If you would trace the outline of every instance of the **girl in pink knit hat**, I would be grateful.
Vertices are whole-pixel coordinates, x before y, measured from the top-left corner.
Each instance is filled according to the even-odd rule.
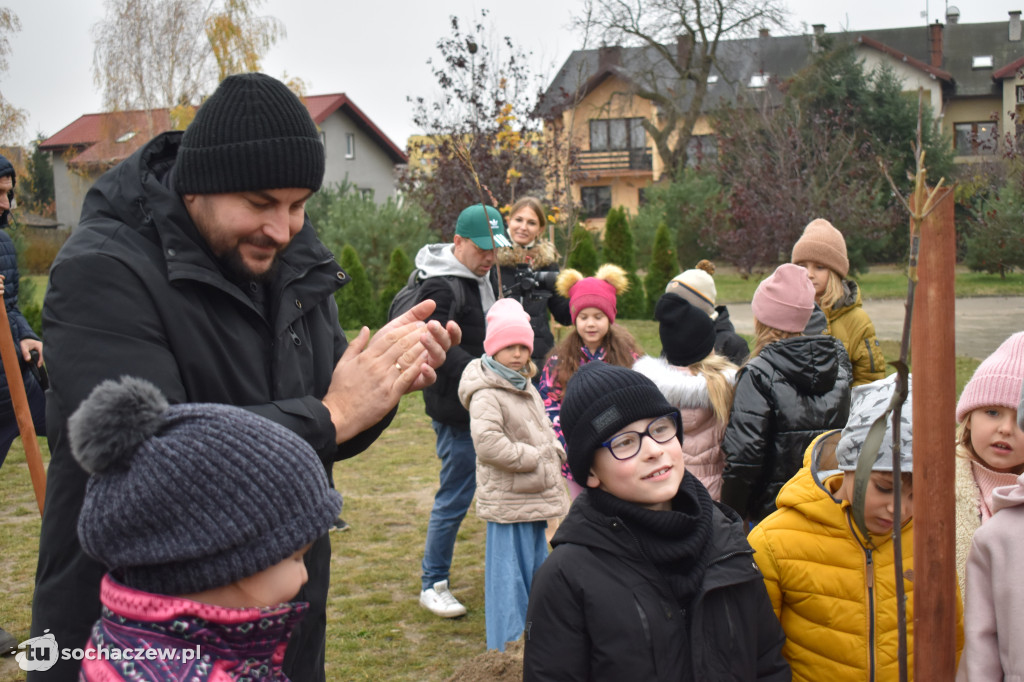
[[[750,358],[737,375],[734,401],[721,446],[726,458],[722,478],[721,501],[755,524],[775,510],[775,499],[784,484],[801,468],[805,449],[816,436],[827,430],[840,429],[847,423],[851,394],[851,369],[849,359],[841,343],[833,337],[819,334],[802,335],[814,307],[814,289],[803,267],[784,263],[758,286],[751,303],[755,326],[755,347]]]
[[[551,352],[541,374],[539,386],[547,413],[563,446],[565,442],[561,429],[559,416],[564,388],[581,365],[598,360],[630,369],[642,352],[631,334],[623,328],[615,324],[617,295],[627,291],[628,283],[625,271],[613,264],[603,264],[594,277],[584,277],[578,270],[568,269],[563,271],[556,282],[556,292],[569,300],[573,327]],[[570,493],[573,499],[582,491],[582,487],[574,481],[567,465],[563,465],[562,472],[569,484]]]
[[[1017,409],[1024,381],[1024,332],[1018,332],[1003,342],[998,349],[981,363],[961,394],[957,407],[955,490],[956,526],[956,561],[961,590],[967,604],[971,597],[966,591],[965,569],[974,532],[992,516],[992,494],[997,487],[1015,485],[1020,474],[1024,472],[1024,433],[1017,422]]]
[[[540,395],[530,380],[537,371],[530,357],[535,343],[530,316],[518,301],[504,297],[493,304],[486,315],[485,355],[467,364],[459,385],[459,399],[470,413],[470,430],[476,455],[476,507],[478,516],[487,521],[485,564],[485,617],[487,648],[503,651],[507,642],[518,640],[523,631],[528,600],[534,573],[548,555],[547,520],[560,518],[568,512],[569,501],[560,473],[565,453],[548,420]]]
[[[826,320],[826,333],[842,341],[852,363],[854,387],[885,378],[885,362],[872,321],[862,306],[860,291],[856,282],[847,278],[849,271],[846,243],[842,233],[828,221],[820,218],[814,220],[806,226],[802,235],[793,247],[791,262],[806,269],[815,293],[815,301],[824,313]]]

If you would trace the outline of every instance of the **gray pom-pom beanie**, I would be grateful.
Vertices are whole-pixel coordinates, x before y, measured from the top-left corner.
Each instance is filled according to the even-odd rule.
[[[171,595],[189,594],[227,585],[279,563],[326,532],[341,509],[341,496],[330,487],[323,465],[312,448],[294,432],[241,408],[220,404],[169,404],[156,387],[140,378],[124,377],[100,383],[69,419],[69,438],[74,457],[91,474],[78,523],[78,536],[85,553],[108,566],[125,585],[146,591]]]

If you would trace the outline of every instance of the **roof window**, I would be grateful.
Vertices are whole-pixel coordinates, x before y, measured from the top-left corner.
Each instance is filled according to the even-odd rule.
[[[114,141],[117,143],[124,143],[130,140],[136,135],[136,131],[130,130],[119,137]]]
[[[770,76],[766,72],[752,75],[748,84],[748,87],[752,89],[763,89],[768,83]]]
[[[993,68],[993,55],[984,55],[982,56],[973,56],[972,61],[972,68],[974,69]]]

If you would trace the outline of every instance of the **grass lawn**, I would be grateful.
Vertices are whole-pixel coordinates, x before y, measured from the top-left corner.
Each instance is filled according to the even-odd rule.
[[[962,266],[957,268],[955,287],[957,297],[988,296],[1024,296],[1024,273],[1012,273],[1003,278],[998,275],[972,272]],[[906,298],[907,282],[904,268],[891,265],[875,265],[868,272],[852,277],[860,285],[864,299],[881,299]],[[749,303],[758,284],[767,274],[752,276],[746,279],[740,277],[732,268],[720,268],[714,276],[719,303]]]
[[[452,570],[453,592],[469,609],[467,617],[449,620],[438,618],[418,606],[420,564],[428,516],[436,489],[439,466],[434,450],[434,435],[424,414],[421,394],[404,397],[394,423],[367,452],[334,466],[335,483],[346,499],[343,515],[353,528],[349,532],[332,534],[333,574],[328,611],[327,652],[327,678],[331,680],[403,681],[444,680],[461,664],[485,650],[483,570],[486,525],[471,509],[459,533]],[[27,637],[40,522],[22,447],[18,440],[0,472],[0,499],[5,500],[0,516],[0,594],[0,625],[22,640]],[[628,322],[628,326],[648,353],[660,353],[656,322]],[[0,682],[12,682],[24,677],[11,656],[0,660]],[[961,357],[957,364],[957,391],[961,390],[978,362]],[[896,343],[883,341],[883,351],[889,359],[899,356]],[[45,438],[39,441],[46,457]]]

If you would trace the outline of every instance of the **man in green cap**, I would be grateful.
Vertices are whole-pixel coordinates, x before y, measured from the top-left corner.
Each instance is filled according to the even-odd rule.
[[[462,330],[462,345],[450,349],[444,362],[437,370],[437,382],[424,391],[425,408],[437,436],[437,455],[441,461],[440,480],[429,522],[422,565],[420,604],[437,615],[448,618],[464,615],[467,611],[449,590],[449,573],[457,532],[474,496],[476,457],[470,433],[468,412],[459,402],[458,389],[461,376],[467,364],[484,353],[485,314],[497,298],[497,284],[492,267],[495,260],[495,248],[511,246],[501,214],[493,207],[474,204],[462,211],[457,221],[453,244],[444,243],[425,245],[417,255],[414,263],[423,273],[423,281],[418,290],[418,300],[433,299],[437,304],[431,318],[442,325],[455,321]],[[455,287],[461,287],[463,304],[455,309]]]

